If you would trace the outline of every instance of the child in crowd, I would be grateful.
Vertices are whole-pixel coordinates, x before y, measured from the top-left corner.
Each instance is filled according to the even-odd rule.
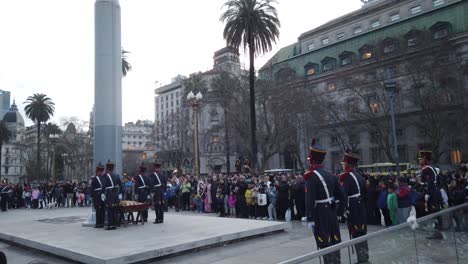
[[[248,184],[248,189],[246,190],[245,195],[246,202],[248,213],[250,219],[255,219],[255,204],[253,194],[254,190],[253,189],[253,184],[251,183]]]
[[[230,215],[233,217],[237,216],[236,215],[236,205],[237,199],[233,192],[231,191],[230,193],[228,202],[230,210]]]
[[[200,196],[201,195],[196,194],[194,198],[194,203],[196,207],[196,209],[198,213],[202,213],[203,211],[203,205],[202,200]]]
[[[387,203],[387,207],[389,211],[391,220],[392,221],[392,225],[396,225],[399,224],[398,217],[398,202],[397,197],[394,191],[395,191],[395,188],[393,184],[390,184],[388,187]]]
[[[274,184],[270,184],[267,195],[269,202],[268,209],[269,221],[277,220],[276,204],[277,202],[277,192],[276,188]]]

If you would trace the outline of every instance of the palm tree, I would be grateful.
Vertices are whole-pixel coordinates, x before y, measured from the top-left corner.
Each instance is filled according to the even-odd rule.
[[[12,135],[11,131],[8,128],[5,122],[4,121],[0,121],[0,175],[1,177],[2,159],[2,148],[4,143],[8,143]]]
[[[37,169],[36,171],[38,179],[40,176],[40,170],[41,168],[40,163],[40,143],[41,135],[40,131],[42,122],[46,122],[53,116],[55,108],[54,109],[54,104],[51,99],[44,94],[34,94],[33,96],[29,96],[24,104],[28,104],[24,108],[26,116],[37,124]]]
[[[122,74],[124,77],[126,76],[128,72],[132,70],[132,66],[131,65],[128,61],[128,57],[127,54],[131,52],[122,49],[122,56],[121,54],[122,60]]]
[[[228,46],[238,49],[242,45],[244,50],[249,49],[249,53],[250,67],[249,71],[250,105],[251,126],[252,162],[252,167],[256,168],[257,158],[256,123],[255,102],[255,76],[254,59],[256,55],[263,54],[272,49],[272,44],[276,42],[279,37],[280,22],[278,18],[277,10],[271,5],[278,2],[274,0],[228,0],[224,5],[227,9],[220,17],[221,22],[226,23],[223,34],[224,39],[227,41]]]

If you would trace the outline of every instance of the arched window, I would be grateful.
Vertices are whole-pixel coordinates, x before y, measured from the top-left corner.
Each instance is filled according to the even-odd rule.
[[[304,67],[305,71],[305,75],[307,76],[311,76],[317,74],[318,72],[318,64],[309,62],[310,63],[307,63]]]
[[[347,51],[345,51],[339,55],[340,62],[340,66],[344,66],[349,65],[353,63],[354,53]]]
[[[436,22],[430,29],[432,34],[432,38],[435,40],[442,39],[449,36],[451,29],[451,24],[447,22]]]
[[[329,71],[335,69],[336,65],[336,60],[335,58],[327,57],[321,61],[322,65],[322,71],[324,72]]]
[[[374,47],[370,45],[364,45],[359,49],[360,55],[362,61],[369,60],[373,58],[374,58]]]
[[[383,43],[383,53],[386,54],[391,53],[399,49],[399,43],[397,39],[391,38],[386,38],[385,40],[384,38],[382,45]]]

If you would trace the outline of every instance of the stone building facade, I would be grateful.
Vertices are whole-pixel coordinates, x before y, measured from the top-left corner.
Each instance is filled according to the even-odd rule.
[[[194,149],[193,144],[193,111],[186,98],[188,91],[186,85],[187,77],[178,76],[169,84],[155,89],[155,136],[156,152],[163,162],[164,169],[171,172],[179,167],[188,172],[193,168]],[[227,156],[230,157],[230,172],[234,171],[235,160],[240,154],[233,145],[228,155],[226,153],[226,141],[225,132],[223,128],[224,116],[223,110],[216,98],[210,96],[215,88],[212,81],[224,72],[236,78],[247,75],[245,70],[241,69],[239,53],[232,48],[226,47],[214,53],[214,65],[212,70],[193,74],[207,87],[199,109],[199,139],[200,173],[205,174],[213,172],[226,172]]]
[[[414,163],[419,148],[429,148],[437,153],[437,164],[446,169],[456,166],[464,154],[465,160],[468,153],[467,131],[468,83],[468,2],[457,0],[388,0],[384,1],[369,1],[360,9],[340,17],[300,35],[297,42],[279,50],[260,71],[260,79],[270,79],[288,89],[301,89],[309,93],[310,105],[315,104],[321,111],[317,118],[302,121],[311,124],[305,134],[298,130],[297,139],[305,161],[310,138],[315,137],[330,151],[325,165],[332,169],[339,169],[344,146],[350,146],[361,155],[363,164],[394,161],[391,151],[391,138],[384,138],[383,127],[389,124],[389,96],[384,90],[385,81],[396,81],[397,89],[395,106],[399,161]],[[337,114],[334,120],[323,118],[335,108]],[[433,135],[442,130],[445,125],[444,136]],[[416,102],[417,97],[424,98],[425,102]],[[387,148],[382,147],[381,141],[385,141]],[[431,112],[435,122],[430,123]],[[426,95],[434,91],[433,98]],[[374,127],[368,125],[372,122],[376,123]],[[450,72],[443,76],[446,69]]]

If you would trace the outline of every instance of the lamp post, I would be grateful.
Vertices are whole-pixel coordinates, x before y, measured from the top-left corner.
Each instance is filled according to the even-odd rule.
[[[65,179],[66,177],[65,175],[67,175],[67,162],[69,154],[67,153],[62,153],[61,155],[63,159],[64,165],[64,169],[63,167],[64,172],[62,172],[64,175],[62,175],[62,178]]]
[[[51,171],[50,175],[51,173],[52,179],[56,180],[55,179],[55,144],[59,137],[59,135],[57,134],[52,134],[48,136],[52,143],[52,162],[50,170],[52,170]]]
[[[193,110],[194,126],[194,172],[195,176],[199,177],[199,151],[198,132],[198,112],[200,103],[202,98],[202,94],[199,92],[195,95],[191,90],[187,96],[188,101],[191,105]]]
[[[389,98],[391,119],[392,128],[393,140],[393,147],[394,157],[397,169],[397,176],[399,177],[400,176],[399,155],[398,157],[397,140],[396,131],[395,116],[394,107],[395,99],[397,91],[397,86],[395,81],[391,80],[391,74],[390,69],[387,74],[388,74],[388,80],[384,81],[384,87],[387,94]]]

